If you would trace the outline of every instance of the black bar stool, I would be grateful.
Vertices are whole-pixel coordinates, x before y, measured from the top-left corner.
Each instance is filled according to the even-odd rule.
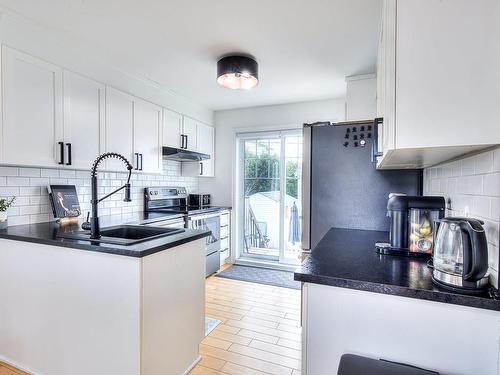
[[[361,356],[350,354],[344,354],[341,358],[338,370],[337,375],[414,375],[434,375],[439,374],[438,372],[430,371],[404,364],[382,360],[377,360]]]

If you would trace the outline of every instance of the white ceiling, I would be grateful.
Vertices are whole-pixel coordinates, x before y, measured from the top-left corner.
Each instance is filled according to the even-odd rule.
[[[313,100],[343,96],[345,92],[345,76],[374,72],[375,68],[380,17],[381,0],[170,0],[0,0],[3,5],[18,13],[50,28],[67,33],[73,37],[95,45],[97,53],[116,67],[131,74],[156,82],[163,87],[213,110]],[[229,52],[245,52],[255,56],[259,63],[260,85],[251,91],[235,91],[222,88],[216,84],[216,61],[219,56]]]

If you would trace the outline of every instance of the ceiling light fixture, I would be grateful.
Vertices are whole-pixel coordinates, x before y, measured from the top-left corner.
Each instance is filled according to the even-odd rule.
[[[220,59],[217,63],[217,83],[224,87],[232,89],[250,89],[254,87],[258,84],[258,64],[256,60],[250,56],[240,55],[229,55]]]

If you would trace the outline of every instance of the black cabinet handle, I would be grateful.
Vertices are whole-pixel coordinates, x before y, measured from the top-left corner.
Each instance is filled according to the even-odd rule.
[[[68,151],[68,162],[66,164],[67,166],[71,166],[72,164],[72,144],[70,143],[66,143],[66,144]]]
[[[58,142],[60,149],[60,160],[58,164],[60,165],[64,165],[64,142]]]
[[[180,148],[184,148],[184,136],[185,135],[181,134],[181,144]]]
[[[185,149],[188,149],[188,135],[185,135]]]
[[[133,169],[138,170],[139,170],[139,155],[138,153],[134,153],[136,161],[135,159],[135,168]]]
[[[203,162],[200,162],[200,168],[201,166],[200,170],[200,174],[202,177],[203,173]]]
[[[371,147],[372,145],[371,154],[371,161],[374,163],[378,162],[377,161],[377,157],[382,156],[383,156],[383,153],[379,152],[378,149],[378,143],[379,139],[378,134],[379,125],[383,125],[383,118],[375,118],[373,124],[373,131],[372,142]]]
[[[139,154],[140,160],[140,169],[142,172],[143,168],[143,154],[141,154],[143,153]]]

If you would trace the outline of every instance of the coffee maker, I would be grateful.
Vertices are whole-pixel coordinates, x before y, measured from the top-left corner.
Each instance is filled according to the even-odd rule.
[[[387,215],[390,219],[390,238],[389,242],[376,242],[376,251],[381,254],[392,255],[398,255],[418,257],[430,257],[433,249],[435,221],[443,218],[445,211],[445,201],[444,197],[434,196],[409,196],[402,194],[398,194],[390,193],[387,205]]]
[[[440,220],[437,224],[437,230],[435,236],[435,243],[433,255],[433,282],[439,286],[465,293],[474,294],[483,292],[489,283],[489,278],[487,274],[488,268],[488,248],[486,234],[483,226],[484,222],[472,218],[450,217]]]

